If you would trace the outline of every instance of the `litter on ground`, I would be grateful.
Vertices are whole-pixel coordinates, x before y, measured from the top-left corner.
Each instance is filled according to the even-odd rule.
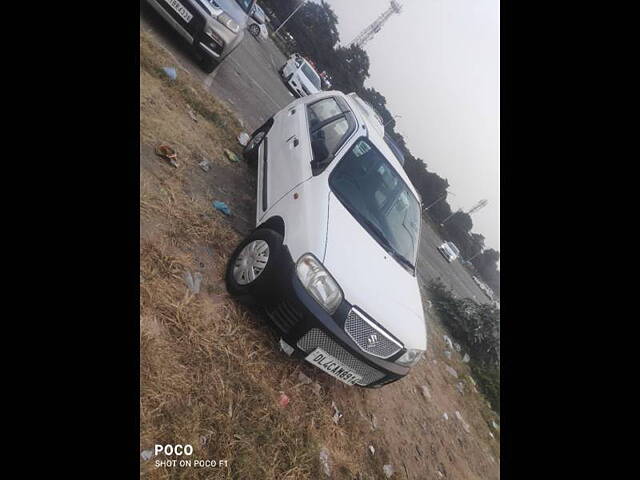
[[[319,457],[323,472],[327,477],[331,477],[331,470],[330,463],[329,454],[328,450],[324,447],[323,447],[320,452]]]
[[[238,135],[237,139],[240,145],[245,146],[247,145],[250,139],[250,136],[245,132],[243,132]]]
[[[178,168],[177,156],[177,152],[172,148],[167,145],[164,144],[156,146],[155,153],[162,158],[166,159],[170,164],[176,168]]]
[[[278,402],[281,407],[286,407],[289,403],[289,397],[285,394],[281,392]]]
[[[210,168],[210,164],[207,160],[203,160],[198,164],[203,171],[208,172]]]
[[[190,117],[193,121],[197,123],[198,121],[197,115],[189,105],[187,105],[187,111]]]
[[[141,454],[142,459],[146,461],[150,459],[153,455],[153,450],[149,449],[142,451]]]
[[[195,272],[192,276],[191,272],[187,271],[184,277],[187,285],[190,291],[194,294],[198,294],[200,290],[200,286],[202,279],[202,274],[199,272]]]
[[[162,67],[162,69],[167,76],[172,80],[176,80],[177,76],[177,72],[176,72],[175,68],[169,67]]]
[[[228,216],[232,215],[231,214],[231,211],[229,207],[226,203],[219,201],[214,201],[213,204],[214,208],[219,211]]]
[[[224,152],[230,162],[236,163],[240,161],[236,154],[228,149],[225,149]]]
[[[334,411],[333,417],[332,418],[334,423],[337,424],[342,417],[343,415],[338,409],[334,401],[333,403],[333,400],[331,405]]]

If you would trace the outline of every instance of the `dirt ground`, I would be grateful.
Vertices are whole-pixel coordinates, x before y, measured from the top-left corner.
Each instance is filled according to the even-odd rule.
[[[227,296],[222,278],[228,255],[254,222],[255,175],[242,160],[236,164],[225,157],[224,148],[241,152],[235,138],[243,129],[230,112],[210,97],[182,70],[176,83],[166,79],[158,67],[170,61],[149,39],[141,35],[140,161],[141,305],[141,453],[158,443],[193,443],[197,459],[228,459],[229,467],[210,469],[156,467],[153,459],[141,459],[142,478],[325,479],[318,455],[323,447],[329,452],[331,479],[384,479],[383,465],[392,464],[395,479],[499,479],[500,433],[490,425],[500,419],[473,385],[468,366],[461,361],[463,352],[452,351],[450,360],[445,355],[444,330],[423,296],[428,324],[428,353],[405,379],[377,390],[348,387],[301,361],[291,360],[278,350],[277,338],[258,309],[248,309]],[[178,150],[178,168],[155,155],[154,147],[164,142]],[[200,292],[194,295],[185,285],[186,272],[202,273]],[[214,199],[228,203],[233,213],[229,218],[211,208]],[[334,424],[332,401],[344,415]],[[303,371],[314,383],[302,384],[297,377]],[[206,173],[198,164],[205,158],[211,164]],[[278,404],[283,392],[290,400],[286,407]],[[456,370],[457,378],[447,370],[447,365]]]

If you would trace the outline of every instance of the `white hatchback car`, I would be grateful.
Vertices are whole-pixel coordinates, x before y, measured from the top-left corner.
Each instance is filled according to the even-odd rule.
[[[243,240],[230,257],[226,273],[227,289],[233,296],[261,303],[280,334],[280,346],[288,354],[303,358],[330,375],[350,385],[379,387],[404,377],[425,353],[427,345],[425,317],[416,274],[416,262],[421,226],[421,205],[418,194],[377,127],[363,112],[354,97],[330,90],[298,99],[277,113],[255,132],[244,150],[245,160],[258,164],[256,229]]]
[[[293,54],[281,69],[280,73],[289,89],[298,97],[302,97],[322,91],[322,81],[319,75],[311,65],[303,58],[297,54]]]

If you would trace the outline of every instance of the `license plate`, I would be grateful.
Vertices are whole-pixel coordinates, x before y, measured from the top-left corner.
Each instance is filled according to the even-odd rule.
[[[358,375],[338,360],[320,348],[316,348],[315,350],[305,357],[306,360],[330,375],[347,384],[352,385],[362,380],[362,376]]]
[[[167,4],[172,7],[174,11],[176,11],[187,23],[194,17],[179,1],[175,0],[165,0]]]

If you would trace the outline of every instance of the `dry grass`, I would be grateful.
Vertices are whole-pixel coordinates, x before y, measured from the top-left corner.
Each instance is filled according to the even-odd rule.
[[[160,68],[175,65],[175,61],[160,47],[153,42],[147,34],[141,33],[140,38],[141,69],[140,74],[140,132],[141,142],[153,145],[159,142],[168,142],[177,148],[179,158],[189,156],[207,158],[214,161],[222,158],[222,151],[225,146],[239,153],[235,138],[242,129],[240,123],[227,108],[215,100],[199,85],[190,78],[187,73],[179,69],[176,81],[169,79]],[[190,109],[195,112],[198,122],[194,122],[188,113]]]
[[[176,170],[164,169],[162,175],[144,170],[141,176],[140,216],[142,236],[140,251],[140,372],[141,451],[157,444],[191,444],[195,450],[192,459],[229,461],[229,468],[203,468],[155,467],[155,459],[141,462],[141,475],[149,479],[216,478],[253,479],[320,479],[318,456],[322,445],[330,450],[335,478],[352,478],[366,467],[366,462],[351,453],[357,430],[347,421],[338,426],[331,421],[331,379],[319,380],[324,389],[317,395],[307,386],[297,384],[297,371],[306,367],[279,352],[276,339],[260,315],[238,304],[226,295],[222,280],[227,259],[232,249],[240,240],[225,218],[212,210],[206,196],[188,193],[189,176],[193,171],[182,166]],[[201,155],[214,160],[224,148],[235,148],[239,125],[229,112],[205,94],[187,75],[173,83],[158,72],[161,65],[170,65],[170,58],[141,34],[141,142],[153,145],[161,141],[178,146],[180,159]],[[195,296],[187,289],[183,275],[198,270],[203,271],[204,277],[200,293]],[[187,103],[197,108],[201,119],[196,124],[182,108]],[[276,402],[281,392],[286,392],[292,400],[286,408]],[[206,269],[202,269],[203,252],[207,252]]]
[[[224,295],[190,294],[183,279],[184,272],[198,270],[191,252],[197,245],[211,245],[216,253],[209,274],[213,285],[220,284],[228,254],[240,238],[225,225],[225,219],[207,214],[180,190],[178,178],[165,183],[158,194],[149,192],[150,182],[142,183],[141,220],[161,224],[164,231],[142,241],[140,254],[141,264],[140,307],[141,449],[150,448],[157,443],[188,443],[195,447],[194,459],[229,459],[232,468],[212,471],[220,478],[292,479],[318,478],[318,454],[321,443],[331,445],[335,464],[353,472],[358,470],[352,459],[339,452],[348,452],[349,438],[331,420],[329,405],[332,400],[324,393],[315,396],[307,386],[296,385],[296,371],[301,367],[299,362],[290,360],[277,350],[276,339],[265,326],[262,318]],[[210,469],[155,468],[151,461],[143,466],[148,478],[212,478]],[[285,409],[276,402],[280,391],[285,391],[293,400]]]

